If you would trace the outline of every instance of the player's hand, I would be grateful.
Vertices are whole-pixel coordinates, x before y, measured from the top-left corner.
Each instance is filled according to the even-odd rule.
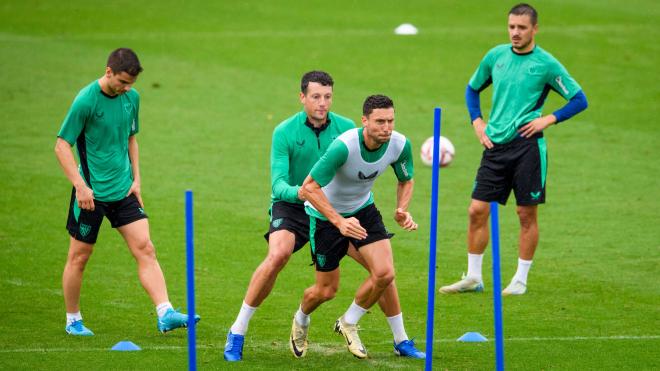
[[[367,233],[365,229],[360,225],[359,220],[353,217],[348,218],[342,218],[339,224],[338,228],[341,234],[347,237],[356,238],[354,239],[362,240],[367,237]]]
[[[86,185],[87,184],[83,184],[76,187],[76,199],[79,207],[84,210],[94,211],[95,207],[93,190]]]
[[[548,115],[543,117],[537,118],[531,121],[525,125],[518,129],[520,135],[526,138],[530,138],[537,133],[542,132],[546,128],[556,122],[556,119],[554,115]]]
[[[486,135],[485,130],[487,125],[482,118],[477,118],[473,123],[474,130],[477,137],[482,145],[488,149],[493,148],[493,144],[489,137]]]
[[[298,199],[300,199],[302,201],[306,201],[306,199],[304,195],[303,188],[302,186],[298,188],[297,195]]]
[[[410,213],[398,207],[395,212],[394,218],[399,225],[404,229],[410,231],[417,230],[418,226],[414,221]]]
[[[140,207],[144,208],[144,205],[141,197],[141,193],[140,182],[134,180],[126,196],[127,197],[131,195],[132,194],[134,194],[138,201],[140,205]]]

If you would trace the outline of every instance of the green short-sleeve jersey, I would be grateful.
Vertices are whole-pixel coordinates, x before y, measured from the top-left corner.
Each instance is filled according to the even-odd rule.
[[[272,191],[271,202],[283,201],[294,203],[302,203],[297,196],[298,190],[314,165],[337,137],[347,130],[355,128],[355,124],[352,120],[331,112],[328,113],[328,123],[319,130],[315,130],[307,124],[307,115],[304,111],[296,114],[285,120],[274,129],[272,137],[271,156],[271,181]]]
[[[95,200],[110,202],[123,199],[130,188],[133,178],[128,152],[128,138],[139,131],[139,95],[136,90],[132,89],[125,93],[117,96],[111,97],[103,93],[98,81],[94,81],[80,91],[74,100],[62,124],[58,136],[72,145],[76,145],[80,162],[79,171],[81,175],[93,192]]]
[[[550,90],[554,90],[564,98],[568,100],[581,90],[580,86],[569,74],[562,64],[548,52],[537,46],[530,52],[525,54],[518,54],[513,51],[511,44],[504,44],[491,49],[484,57],[468,83],[471,88],[480,92],[493,83],[492,107],[485,133],[493,142],[499,144],[506,143],[516,138],[518,128],[542,115],[543,106]]]

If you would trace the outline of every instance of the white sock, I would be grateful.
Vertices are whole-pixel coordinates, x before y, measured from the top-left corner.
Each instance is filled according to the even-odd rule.
[[[525,284],[526,286],[527,282],[527,277],[532,264],[532,260],[524,260],[520,258],[518,260],[518,265],[517,270],[512,280],[513,281],[517,280]]]
[[[400,344],[401,342],[409,339],[405,330],[403,320],[402,313],[398,313],[400,314],[390,317],[386,317],[389,324],[393,334],[394,340],[396,344]]]
[[[252,307],[247,304],[243,302],[240,310],[235,322],[231,327],[231,331],[233,334],[244,335],[246,334],[250,320],[258,307]]]
[[[163,316],[167,311],[169,309],[173,309],[173,308],[172,304],[168,301],[169,302],[164,302],[156,306],[157,313],[159,318],[163,317]]]
[[[79,311],[75,313],[68,313],[67,311],[66,316],[67,321],[66,324],[67,326],[72,324],[74,322],[80,320],[82,320],[82,317],[80,311]]]
[[[468,268],[467,277],[473,278],[478,281],[482,281],[482,270],[483,254],[474,254],[468,253]]]
[[[367,311],[367,309],[363,308],[356,304],[354,300],[347,310],[343,316],[344,323],[351,325],[355,325],[360,319]]]
[[[306,314],[302,311],[302,307],[300,306],[295,315],[295,319],[298,324],[305,327],[309,326],[310,322],[310,315]]]

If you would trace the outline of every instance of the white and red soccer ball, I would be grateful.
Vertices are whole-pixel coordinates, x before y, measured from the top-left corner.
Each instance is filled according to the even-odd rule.
[[[454,157],[455,153],[455,149],[452,143],[446,137],[440,136],[440,154],[439,163],[441,167],[448,166],[452,161]],[[433,166],[433,137],[429,137],[423,144],[421,148],[420,155],[422,161],[425,165],[429,166]]]

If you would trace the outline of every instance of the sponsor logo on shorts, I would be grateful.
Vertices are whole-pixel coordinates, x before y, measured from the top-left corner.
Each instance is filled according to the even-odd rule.
[[[282,223],[283,222],[283,218],[280,218],[273,220],[271,224],[272,224],[273,228],[279,228],[279,227]]]
[[[538,200],[541,194],[541,192],[539,191],[535,192],[530,192],[530,196],[533,198],[531,199]]]
[[[91,226],[83,223],[81,223],[79,227],[80,234],[84,237],[86,237],[91,231]]]
[[[321,254],[317,254],[316,256],[316,260],[320,267],[324,267],[324,266],[326,262],[326,256]]]
[[[368,180],[374,178],[375,178],[378,173],[378,171],[376,171],[369,175],[365,175],[362,171],[359,171],[358,176],[358,178],[364,180]]]

